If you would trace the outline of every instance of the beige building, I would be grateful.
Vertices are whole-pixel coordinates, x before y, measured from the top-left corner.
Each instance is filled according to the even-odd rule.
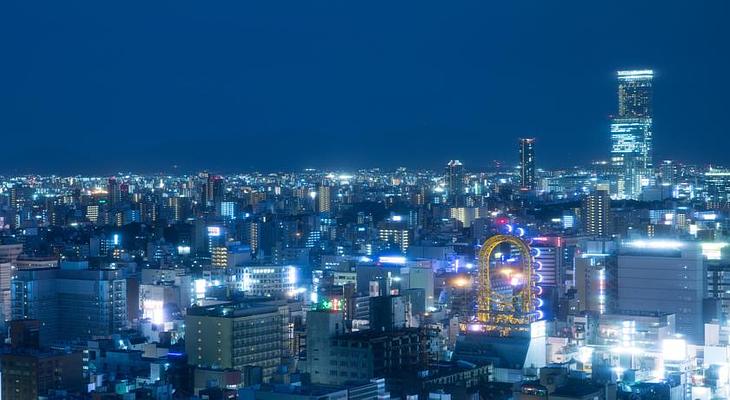
[[[208,306],[189,308],[185,319],[186,331],[186,350],[189,364],[205,368],[242,370],[247,366],[262,367],[263,379],[266,383],[283,360],[289,356],[289,308],[285,303],[273,302],[271,304],[263,303],[225,303]]]

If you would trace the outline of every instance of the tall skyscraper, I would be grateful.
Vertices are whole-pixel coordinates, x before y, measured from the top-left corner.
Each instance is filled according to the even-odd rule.
[[[604,190],[596,190],[585,197],[582,206],[582,216],[584,232],[589,235],[599,237],[604,237],[610,235],[609,223],[610,225],[610,197],[608,192]]]
[[[317,212],[331,212],[331,187],[324,185],[320,185],[317,190]]]
[[[648,70],[617,71],[618,85],[618,113],[611,121],[611,160],[616,172],[619,176],[617,192],[617,198],[638,198],[641,192],[641,188],[649,184],[652,176],[651,171],[653,167],[652,120],[652,90],[653,70]]]
[[[617,71],[618,83],[618,118],[651,118],[652,114],[652,88],[653,70],[632,70],[628,71]]]
[[[535,175],[534,138],[521,138],[519,141],[520,177],[520,188],[527,191],[535,189]]]
[[[23,244],[12,241],[7,238],[0,238],[0,309],[2,312],[3,321],[11,319],[11,283],[16,263],[18,258],[23,251]]]
[[[208,175],[205,184],[203,193],[204,199],[204,204],[208,207],[214,209],[217,214],[220,214],[220,205],[224,199],[225,191],[225,182],[222,176],[212,175]]]
[[[447,164],[445,173],[446,177],[448,199],[450,204],[457,207],[464,205],[464,196],[465,192],[464,187],[464,171],[463,164],[458,160],[452,160]]]
[[[107,192],[109,204],[113,206],[118,205],[121,201],[121,185],[119,181],[114,177],[108,178]]]

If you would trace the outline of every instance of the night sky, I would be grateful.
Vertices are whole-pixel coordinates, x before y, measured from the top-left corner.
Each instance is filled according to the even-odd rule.
[[[516,164],[518,136],[536,136],[539,167],[567,166],[608,156],[608,118],[616,109],[615,69],[652,67],[656,71],[654,104],[656,157],[730,165],[730,136],[728,130],[730,75],[730,2],[724,1],[577,1],[368,1],[326,0],[148,1],[59,1],[5,0],[0,3],[0,172],[77,173],[142,172],[208,169],[224,172],[307,168],[416,167],[441,168],[450,158],[459,158],[472,170],[489,165],[494,158]]]

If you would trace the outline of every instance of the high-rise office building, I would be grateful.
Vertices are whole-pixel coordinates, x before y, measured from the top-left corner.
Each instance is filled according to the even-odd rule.
[[[96,205],[87,205],[86,207],[86,211],[85,215],[88,220],[93,223],[97,223],[99,219],[100,209],[99,205],[94,204]]]
[[[519,152],[520,174],[520,189],[526,191],[535,190],[535,175],[534,138],[521,138],[519,141]]]
[[[73,270],[53,268],[18,270],[11,284],[11,312],[13,319],[36,319],[41,321],[41,342],[50,344],[59,341],[85,340],[97,336],[108,336],[119,332],[126,327],[128,322],[127,305],[127,281],[122,270],[116,269],[92,270]]]
[[[616,197],[637,199],[640,194],[642,187],[649,185],[652,175],[653,161],[652,126],[652,90],[653,70],[617,71],[618,85],[618,112],[611,122],[611,162],[619,176]]]
[[[232,276],[235,280],[236,289],[250,296],[273,297],[285,297],[294,293],[297,284],[299,272],[296,267],[289,265],[278,265],[262,262],[249,262],[244,265],[236,267],[232,269]]]
[[[11,261],[6,259],[0,259],[0,310],[2,313],[2,321],[9,320],[11,316],[10,311],[10,302],[11,298],[10,285],[12,277],[13,271],[12,272],[13,267]]]
[[[221,216],[226,218],[233,219],[236,217],[236,203],[231,201],[224,201],[220,203],[220,208],[219,213]]]
[[[223,177],[216,175],[204,174],[206,179],[203,190],[203,204],[210,208],[214,209],[216,213],[220,213],[220,205],[224,198],[225,184]]]
[[[11,282],[13,274],[13,269],[18,258],[23,251],[23,244],[9,241],[2,240],[0,244],[0,309],[2,313],[3,320],[7,320],[11,319]]]
[[[222,176],[215,176],[209,184],[212,186],[212,195],[211,199],[212,199],[213,206],[216,210],[220,210],[220,205],[224,199],[225,191],[225,182]]]
[[[696,243],[665,240],[639,240],[624,243],[619,250],[617,271],[618,293],[618,310],[671,313],[676,315],[676,331],[686,336],[691,343],[702,343],[704,338],[703,329],[706,318],[705,299],[708,297],[706,287],[707,272],[700,247]]]
[[[175,197],[170,197],[166,199],[165,209],[167,213],[168,220],[171,222],[179,222],[182,218],[183,202],[180,197],[174,196]]]
[[[113,206],[118,205],[121,201],[122,196],[121,193],[121,185],[119,181],[114,177],[108,179],[107,189],[107,193],[109,204]]]
[[[399,224],[391,223],[387,223],[381,225],[378,229],[378,239],[383,242],[392,246],[390,247],[396,248],[405,254],[412,241],[413,234],[411,229],[409,229]]]
[[[574,286],[576,291],[577,311],[589,311],[600,314],[615,312],[618,295],[616,243],[612,240],[588,240],[581,243],[581,250],[574,260]]]
[[[588,235],[599,237],[604,237],[610,235],[610,197],[608,192],[604,190],[595,190],[584,198],[581,211],[584,233]]]
[[[540,266],[540,274],[542,277],[541,286],[544,288],[550,288],[557,287],[560,281],[564,279],[562,275],[563,268],[562,245],[562,238],[559,236],[546,236],[534,238],[531,248],[535,250],[537,254],[533,257]]]
[[[726,169],[721,169],[711,168],[704,173],[704,179],[705,191],[704,196],[708,207],[724,208],[730,205],[730,170]]]
[[[245,223],[244,235],[244,239],[249,245],[251,249],[251,252],[255,254],[258,251],[260,240],[259,234],[260,236],[261,224],[258,222],[253,221]]]
[[[678,163],[671,160],[662,160],[657,167],[657,173],[662,185],[667,185],[673,188],[677,183],[679,175],[679,170],[680,166]]]
[[[448,200],[451,205],[458,207],[464,205],[464,197],[465,193],[464,182],[464,171],[463,164],[458,160],[452,160],[447,164],[445,173],[446,177],[447,190]]]
[[[263,381],[267,382],[289,352],[288,326],[289,322],[289,309],[285,303],[225,303],[203,307],[189,307],[185,320],[186,330],[186,350],[188,354],[188,364],[200,367],[222,369],[235,369],[241,371],[247,366],[262,367]]]
[[[653,70],[630,70],[628,71],[617,71],[618,83],[618,118],[652,118],[652,86]]]
[[[331,211],[331,186],[322,185],[317,188],[317,212],[327,212]]]
[[[345,320],[342,310],[332,309],[318,309],[309,311],[306,313],[306,358],[304,361],[305,369],[310,373],[312,382],[329,382],[329,373],[327,369],[321,369],[329,365],[331,353],[329,344],[333,336],[338,336],[345,333]],[[337,376],[336,372],[333,377]]]

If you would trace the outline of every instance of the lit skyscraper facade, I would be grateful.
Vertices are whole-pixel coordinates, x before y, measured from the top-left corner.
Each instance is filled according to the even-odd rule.
[[[331,187],[324,185],[319,185],[317,192],[317,212],[329,212],[331,209]]]
[[[730,203],[730,170],[726,169],[719,169],[711,168],[704,174],[705,192],[705,198],[708,206],[718,208],[727,208]]]
[[[585,197],[582,204],[583,231],[588,235],[598,237],[605,237],[610,235],[610,220],[609,216],[610,212],[610,198],[608,192],[603,190],[596,190]]]
[[[220,213],[220,205],[223,200],[225,191],[224,182],[221,176],[213,175],[207,175],[205,184],[203,190],[203,201],[206,206],[213,209],[216,213]]]
[[[611,123],[611,161],[619,177],[616,196],[620,198],[638,198],[641,192],[641,188],[649,184],[653,162],[652,155],[653,151],[652,138],[652,88],[653,70],[648,70],[617,71],[618,85],[618,113]]]
[[[464,202],[464,173],[463,164],[458,160],[450,160],[446,167],[447,194],[448,194],[449,203],[454,206],[463,206]]]
[[[109,203],[112,205],[117,205],[121,200],[121,186],[115,177],[108,178],[108,185],[107,192]]]
[[[521,190],[535,190],[535,169],[534,146],[534,138],[521,138],[519,141],[520,177],[520,186]]]
[[[618,83],[618,118],[651,118],[652,114],[652,88],[653,70],[633,70],[629,71],[617,71]]]

